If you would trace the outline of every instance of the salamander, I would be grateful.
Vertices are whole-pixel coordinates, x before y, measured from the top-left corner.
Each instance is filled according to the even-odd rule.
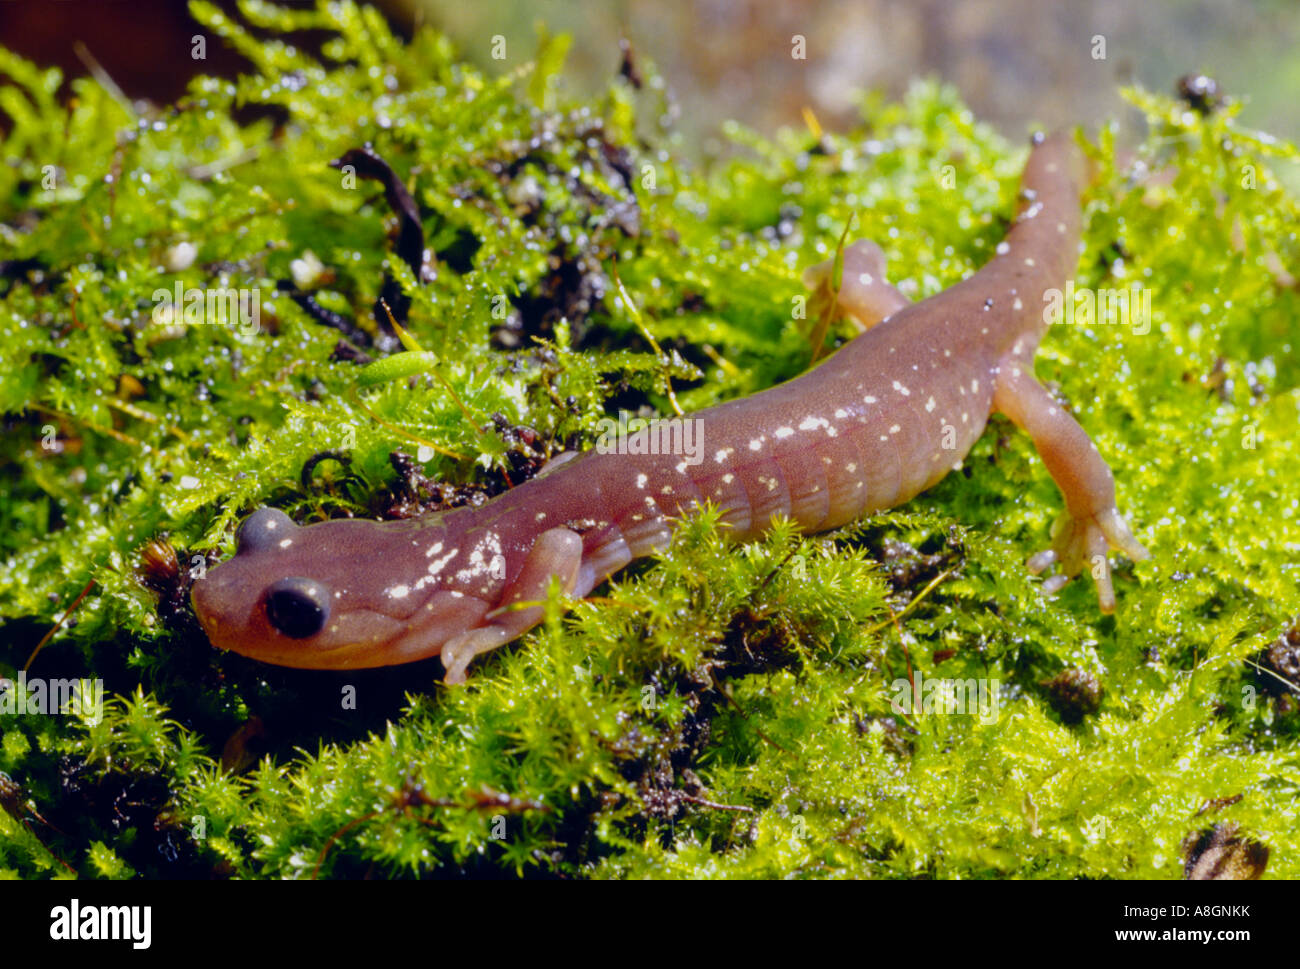
[[[1089,565],[1103,613],[1116,608],[1107,553],[1113,547],[1136,561],[1148,556],[1117,510],[1113,475],[1086,432],[1033,376],[1033,358],[1045,330],[1045,292],[1059,288],[1078,265],[1084,162],[1071,137],[1061,133],[1035,137],[1021,181],[1015,218],[992,260],[962,282],[913,304],[883,279],[884,253],[865,240],[845,248],[837,289],[831,260],[804,273],[816,306],[830,300],[863,331],[805,374],[761,392],[695,413],[665,436],[665,424],[641,429],[617,446],[563,455],[533,478],[484,504],[402,521],[335,520],[300,526],[279,510],[264,508],[248,516],[237,531],[237,553],[194,584],[191,603],[212,644],[267,662],[291,667],[344,669],[393,665],[441,655],[447,684],[462,683],[473,657],[506,644],[540,622],[551,581],[578,598],[630,562],[667,546],[675,523],[707,501],[714,504],[736,542],[759,536],[776,516],[787,516],[811,534],[908,501],[959,466],[996,410],[1027,432],[1065,499],[1050,548],[1028,559],[1031,573],[1060,568],[1044,585],[1050,593]]]

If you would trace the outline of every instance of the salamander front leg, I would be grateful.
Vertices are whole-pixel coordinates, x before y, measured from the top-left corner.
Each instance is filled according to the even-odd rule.
[[[1061,572],[1045,581],[1044,590],[1053,594],[1088,564],[1095,579],[1101,612],[1114,612],[1115,600],[1107,555],[1108,548],[1116,548],[1136,562],[1148,557],[1148,551],[1137,541],[1116,508],[1113,474],[1082,427],[1056,402],[1031,374],[1028,362],[1015,356],[1003,359],[996,379],[993,405],[1032,437],[1037,451],[1064,496],[1066,508],[1052,528],[1053,547],[1031,556],[1026,566],[1035,575],[1057,562]]]
[[[574,592],[582,559],[583,542],[577,532],[558,526],[539,535],[526,557],[522,570],[512,585],[507,588],[499,606],[484,615],[485,624],[468,630],[449,639],[442,647],[440,655],[446,670],[444,682],[450,685],[461,684],[466,680],[466,669],[474,657],[508,643],[542,620],[545,609],[539,603],[545,600],[552,576],[558,576],[566,594]]]

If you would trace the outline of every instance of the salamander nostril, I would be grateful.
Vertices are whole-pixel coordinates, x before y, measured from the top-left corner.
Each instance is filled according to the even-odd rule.
[[[307,638],[319,632],[329,618],[329,591],[320,583],[306,578],[292,577],[275,582],[268,590],[266,601],[266,617],[274,628],[286,636],[297,639]]]

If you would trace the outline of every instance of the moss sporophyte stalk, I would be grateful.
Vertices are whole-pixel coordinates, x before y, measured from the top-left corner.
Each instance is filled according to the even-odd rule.
[[[193,3],[207,37],[237,48],[252,66],[236,81],[199,77],[175,105],[126,104],[89,79],[58,101],[59,75],[0,51],[8,120],[0,178],[0,405],[4,409],[0,676],[16,683],[41,640],[24,682],[102,682],[102,707],[0,711],[0,873],[18,877],[414,877],[436,873],[646,877],[1297,878],[1296,642],[1300,424],[1296,202],[1279,177],[1296,166],[1295,146],[1240,127],[1231,98],[1205,113],[1158,93],[1125,91],[1148,130],[1130,151],[1113,125],[1081,141],[1095,173],[1082,198],[1083,251],[1061,292],[1062,325],[1047,327],[1031,373],[1089,434],[1116,474],[1117,503],[1152,558],[1135,566],[1114,555],[1117,612],[1103,616],[1088,574],[1050,597],[1024,567],[1064,508],[1048,469],[1006,417],[995,415],[958,470],[903,506],[816,536],[783,521],[750,543],[728,542],[721,508],[687,520],[666,547],[574,603],[548,590],[540,623],[517,643],[479,658],[462,689],[443,688],[438,660],[370,670],[295,671],[210,648],[186,598],[236,553],[235,525],[263,506],[302,526],[334,519],[409,521],[507,496],[559,452],[590,450],[622,413],[665,422],[778,385],[808,369],[815,317],[801,274],[861,237],[880,242],[886,276],[918,304],[993,261],[1013,215],[1028,148],[975,121],[952,88],[918,82],[895,104],[864,98],[861,125],[839,132],[725,130],[733,151],[698,162],[661,118],[663,87],[618,76],[587,101],[565,94],[560,37],[485,76],[431,29],[399,42],[373,10],[345,2],[299,10],[243,3],[238,17]],[[850,321],[827,326],[818,371],[855,332]],[[319,55],[281,38],[290,29],[328,31]],[[1116,293],[1128,294],[1129,326],[1107,309]]]

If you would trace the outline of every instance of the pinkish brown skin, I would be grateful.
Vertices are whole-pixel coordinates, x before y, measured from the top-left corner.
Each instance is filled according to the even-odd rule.
[[[790,516],[806,532],[826,530],[911,499],[959,465],[996,409],[1027,431],[1064,496],[1065,510],[1053,531],[1053,547],[1028,561],[1035,574],[1057,561],[1062,571],[1044,584],[1051,592],[1090,563],[1103,612],[1115,605],[1106,553],[1113,546],[1137,561],[1147,555],[1117,512],[1112,474],[1086,433],[1033,377],[1033,356],[1045,329],[1043,291],[1061,287],[1078,262],[1082,160],[1070,139],[1060,134],[1037,141],[1024,171],[1018,217],[992,260],[969,279],[913,305],[883,281],[883,255],[869,243],[846,249],[841,292],[830,293],[830,263],[808,270],[808,283],[867,330],[813,370],[781,386],[692,415],[704,446],[698,464],[679,454],[584,452],[482,506],[406,522],[330,521],[299,528],[281,513],[264,508],[244,522],[237,555],[195,584],[192,604],[213,644],[267,662],[294,667],[343,669],[392,665],[441,654],[448,684],[462,682],[472,657],[505,644],[539,622],[553,576],[565,592],[581,597],[625,564],[666,546],[673,522],[707,500],[718,506],[736,541],[758,536],[776,515]]]

